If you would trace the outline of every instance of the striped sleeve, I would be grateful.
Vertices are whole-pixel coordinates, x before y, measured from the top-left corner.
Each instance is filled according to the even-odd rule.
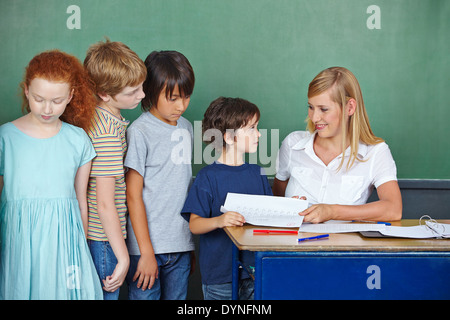
[[[91,173],[91,177],[97,177],[118,176],[124,174],[123,161],[123,147],[120,138],[113,134],[108,134],[92,137],[90,137],[97,156],[93,159]]]

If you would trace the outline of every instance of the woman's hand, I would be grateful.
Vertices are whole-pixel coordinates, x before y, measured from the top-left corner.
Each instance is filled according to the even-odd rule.
[[[304,216],[304,222],[317,223],[319,223],[327,221],[333,219],[333,205],[323,204],[315,204],[317,205],[313,205],[307,209],[299,213],[300,216]]]
[[[319,223],[330,220],[331,218],[332,213],[332,209],[330,205],[322,204],[316,204],[318,205],[313,205],[307,209],[302,212],[299,213],[300,216],[304,216],[305,217],[303,221],[306,222],[315,223]],[[293,196],[292,198],[298,199],[301,200],[306,200],[308,199],[304,196]]]

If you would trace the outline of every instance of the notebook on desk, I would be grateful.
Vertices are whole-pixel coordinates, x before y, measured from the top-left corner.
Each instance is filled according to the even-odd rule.
[[[359,233],[366,237],[380,237],[399,238],[422,239],[450,239],[450,224],[439,223],[432,219],[431,218],[423,223],[422,224],[423,216],[420,220],[419,225],[415,226],[387,226],[385,229],[377,231],[362,231]]]
[[[329,221],[324,223],[314,224],[309,224],[305,223],[300,226],[299,232],[328,233],[339,233],[358,232],[366,237],[390,237],[418,239],[445,239],[450,238],[450,224],[439,223],[435,220],[428,216],[423,216],[419,221],[419,225],[415,226],[392,226],[385,224],[377,224],[363,223],[365,224],[333,221]]]

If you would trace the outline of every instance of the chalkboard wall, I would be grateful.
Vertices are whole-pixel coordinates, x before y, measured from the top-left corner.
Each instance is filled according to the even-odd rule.
[[[446,0],[316,0],[94,0],[0,0],[0,125],[21,116],[18,88],[25,66],[34,55],[45,50],[57,48],[72,54],[83,60],[89,45],[107,37],[114,41],[123,41],[143,59],[153,50],[176,50],[182,52],[190,61],[196,73],[196,84],[190,105],[184,116],[196,127],[195,139],[194,173],[206,163],[209,158],[201,142],[200,123],[204,112],[211,101],[220,96],[242,97],[258,105],[261,111],[260,127],[263,134],[259,152],[248,159],[266,167],[269,175],[274,175],[276,152],[285,136],[294,130],[304,130],[307,113],[307,86],[314,76],[323,69],[332,66],[344,66],[351,70],[359,80],[373,131],[389,144],[397,165],[399,178],[450,179],[450,140],[449,136],[450,106],[450,40],[450,1]],[[127,111],[122,114],[132,121],[138,117],[141,111],[139,107],[132,111]]]

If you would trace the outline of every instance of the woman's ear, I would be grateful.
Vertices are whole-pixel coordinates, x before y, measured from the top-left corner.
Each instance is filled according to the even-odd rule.
[[[348,102],[347,101],[346,109],[348,116],[352,116],[355,113],[357,104],[355,99],[354,98],[350,98]]]

